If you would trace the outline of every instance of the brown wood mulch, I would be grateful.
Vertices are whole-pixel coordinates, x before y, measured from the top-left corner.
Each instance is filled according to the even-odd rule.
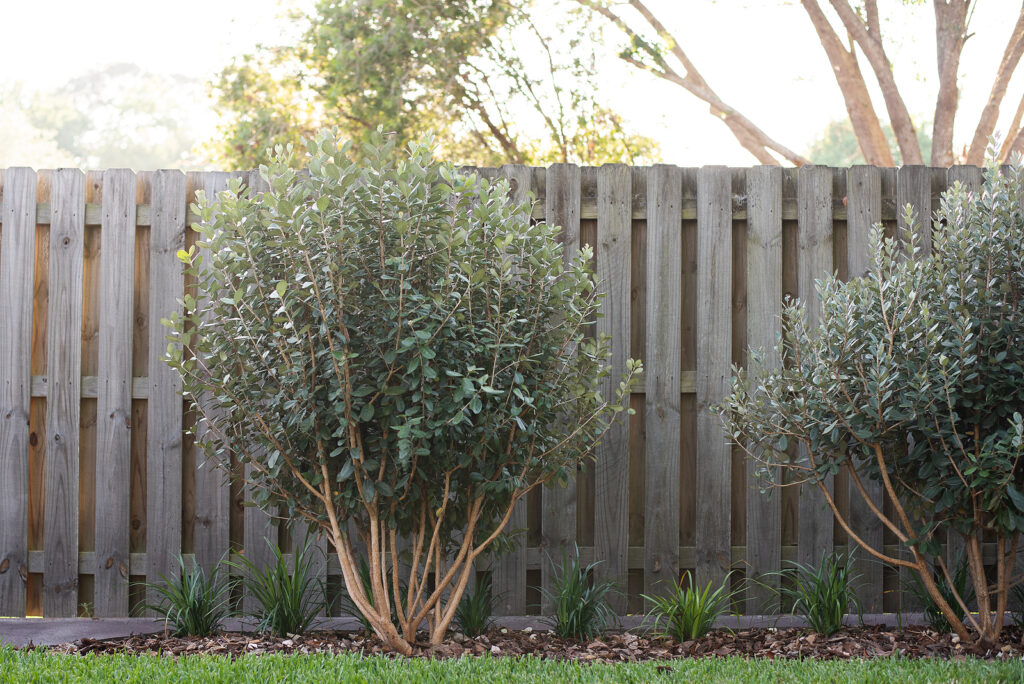
[[[906,627],[901,632],[885,626],[870,626],[844,630],[831,636],[822,636],[804,629],[754,629],[737,631],[717,630],[700,639],[681,643],[666,639],[630,633],[609,633],[588,641],[561,639],[546,631],[495,629],[475,639],[456,634],[437,647],[417,646],[413,657],[448,658],[489,654],[496,656],[534,656],[543,658],[587,662],[630,662],[688,657],[719,657],[734,656],[773,659],[835,659],[899,657],[963,658],[970,656],[992,659],[1024,659],[1021,629],[1008,626],[998,647],[980,650],[961,643],[955,635],[940,634],[923,627]],[[106,653],[157,654],[172,656],[212,654],[234,657],[272,653],[358,653],[366,655],[392,655],[376,637],[350,632],[314,632],[304,636],[292,635],[287,638],[241,633],[223,633],[210,638],[144,635],[102,640],[85,639],[51,649],[66,654]]]

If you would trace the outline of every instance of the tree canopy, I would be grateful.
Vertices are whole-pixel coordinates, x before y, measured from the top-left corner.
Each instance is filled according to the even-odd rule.
[[[713,55],[693,55],[683,32],[672,27],[670,9],[652,0],[556,0],[539,4],[528,0],[322,0],[309,16],[297,18],[307,26],[297,44],[265,47],[240,59],[220,74],[216,86],[221,111],[228,116],[223,157],[247,166],[257,161],[270,142],[293,142],[325,122],[338,125],[353,139],[365,138],[380,124],[408,141],[428,130],[438,134],[441,154],[464,163],[653,161],[659,156],[655,141],[631,132],[619,112],[595,95],[602,80],[600,56],[612,45],[621,61],[707,103],[710,112],[760,164],[816,162],[797,151],[803,142],[779,140],[757,120],[760,113],[739,111],[700,70],[697,64]],[[909,63],[894,63],[892,10],[905,0],[854,0],[800,0],[809,22],[792,30],[814,30],[846,106],[848,129],[859,153],[839,155],[877,165],[981,163],[987,141],[996,130],[1007,89],[1024,52],[1024,8],[1005,7],[1007,23],[1013,27],[994,73],[971,75],[991,81],[990,92],[969,140],[953,142],[954,123],[960,110],[960,59],[969,37],[975,0],[933,0],[935,51],[912,61],[935,64],[937,83],[934,110],[922,114],[909,108],[904,90],[913,74]],[[1006,128],[1000,159],[1024,150],[1024,98]]]
[[[263,47],[240,58],[220,74],[214,86],[221,111],[228,119],[221,155],[238,166],[258,164],[269,145],[297,141],[324,124],[336,125],[352,140],[366,141],[380,125],[406,143],[430,132],[436,136],[440,152],[448,159],[471,164],[574,162],[656,161],[659,149],[653,140],[630,132],[620,115],[596,99],[595,39],[580,12],[563,5],[559,22],[537,22],[530,3],[519,0],[322,0],[310,16],[295,17],[305,27],[298,44]]]

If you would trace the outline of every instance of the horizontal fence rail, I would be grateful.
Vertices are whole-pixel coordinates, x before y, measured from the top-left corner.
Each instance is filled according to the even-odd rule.
[[[955,180],[976,189],[982,174],[977,167],[828,168],[624,166],[581,167],[559,164],[546,168],[466,169],[490,178],[509,178],[514,199],[533,198],[532,217],[560,225],[566,250],[592,244],[600,288],[606,293],[596,331],[609,334],[616,373],[630,356],[645,359],[646,377],[628,400],[637,413],[613,429],[569,487],[533,492],[515,513],[512,526],[525,530],[518,548],[477,568],[491,574],[502,614],[537,613],[552,582],[551,561],[577,545],[585,562],[600,561],[597,572],[623,589],[614,607],[620,613],[643,611],[641,594],[659,591],[691,570],[699,581],[762,576],[795,561],[815,560],[828,550],[846,552],[849,540],[814,491],[761,490],[745,458],[729,446],[712,408],[725,393],[731,364],[745,364],[748,345],[764,348],[775,342],[784,296],[812,297],[814,280],[833,270],[843,279],[865,272],[869,261],[868,232],[877,222],[894,232],[907,202],[929,216],[943,191]],[[14,169],[0,170],[0,572],[0,616],[124,616],[147,601],[140,583],[173,573],[179,552],[208,568],[228,554],[242,554],[260,564],[270,559],[268,539],[289,554],[303,534],[246,503],[247,489],[206,464],[185,432],[195,419],[181,400],[179,382],[159,360],[166,345],[160,319],[170,315],[194,283],[184,277],[175,253],[196,243],[189,207],[200,189],[211,197],[235,177],[261,188],[256,174]],[[913,608],[897,573],[854,550],[863,580],[858,589],[865,612]],[[839,474],[829,485],[858,533],[895,555],[902,551]],[[747,585],[736,609],[761,614],[779,607],[767,582]],[[316,570],[335,595],[340,591],[338,562],[329,554]]]

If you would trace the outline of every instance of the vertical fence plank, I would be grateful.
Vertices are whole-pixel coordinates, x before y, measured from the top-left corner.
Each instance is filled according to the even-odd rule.
[[[710,410],[724,398],[731,373],[730,359],[731,349],[732,219],[730,171],[724,167],[704,167],[697,172],[697,242],[698,246],[696,407],[697,411],[697,473],[696,488],[699,498],[696,523],[696,581],[702,586],[708,582],[717,584],[723,580],[731,565],[731,451],[719,417]]]
[[[52,183],[49,252],[49,302],[47,347],[48,390],[46,410],[47,442],[45,473],[45,492],[44,537],[45,567],[43,597],[43,615],[49,617],[74,617],[77,613],[78,560],[78,505],[82,304],[85,204],[85,175],[78,169],[60,169],[54,173]]]
[[[679,526],[680,412],[682,276],[682,171],[679,167],[659,164],[650,168],[647,186],[647,272],[648,276],[646,314],[648,325],[645,349],[645,419],[646,435],[645,460],[644,593],[651,595],[664,591],[677,581],[679,570]]]
[[[899,168],[897,178],[897,207],[898,225],[901,230],[907,228],[904,218],[904,210],[907,204],[912,205],[917,214],[918,231],[921,236],[921,244],[924,255],[930,254],[931,248],[931,171],[928,167],[919,165],[907,165]]]
[[[96,550],[94,612],[95,616],[126,616],[128,612],[130,502],[130,442],[131,438],[133,298],[137,183],[135,173],[127,169],[104,171],[101,206],[101,299],[98,365],[95,540]]]
[[[196,562],[207,571],[212,570],[229,548],[230,486],[227,474],[215,461],[206,459],[203,450],[197,447],[196,452],[194,520],[194,550]],[[224,172],[208,172],[203,176],[202,189],[208,201],[213,201],[219,192],[227,189],[228,182],[235,174]],[[216,421],[222,410],[208,397],[201,407],[201,415],[197,417],[197,443],[208,439],[209,421]],[[202,248],[200,252],[204,258],[203,263],[209,267],[209,248]],[[200,297],[206,297],[200,288]]]
[[[28,576],[28,518],[30,419],[30,388],[34,262],[36,243],[36,203],[37,173],[29,168],[12,168],[4,171],[2,176],[3,200],[0,210],[0,222],[3,228],[0,255],[0,311],[4,312],[4,321],[0,329],[0,615],[20,617],[26,613],[26,583]]]
[[[818,325],[821,313],[821,304],[815,288],[815,282],[833,271],[832,228],[832,211],[833,177],[829,167],[806,166],[799,169],[797,175],[798,257],[798,290],[800,299],[805,304],[809,323],[812,329]],[[817,567],[823,554],[832,551],[834,520],[823,493],[817,486],[801,486],[798,517],[799,562]],[[830,493],[833,489],[832,477],[828,476],[823,483]],[[801,444],[799,459],[804,462],[809,456]]]
[[[521,499],[516,505],[506,528],[506,533],[516,533],[515,546],[496,560],[494,565],[492,590],[498,598],[495,615],[524,615],[526,611],[526,507],[526,499]],[[532,172],[529,167],[522,165],[503,165],[499,171],[499,176],[508,179],[510,186],[510,199],[514,204],[526,201],[532,188]]]
[[[45,503],[45,462],[47,441],[46,424],[46,397],[33,397],[30,405],[28,546],[30,550],[44,551]],[[49,224],[37,224],[36,229],[36,243],[33,280],[32,340],[31,371],[33,375],[45,376],[47,371],[47,351],[49,296]],[[30,573],[27,584],[26,611],[28,615],[39,616],[43,615],[42,594],[43,588],[42,573]],[[37,174],[37,205],[50,202],[53,170],[39,170]]]
[[[605,292],[597,325],[598,334],[607,334],[611,340],[611,372],[603,383],[602,394],[613,400],[630,355],[631,313],[632,170],[625,164],[603,165],[598,171],[597,200],[597,273],[598,287]],[[595,477],[595,558],[602,561],[595,570],[599,579],[614,581],[622,592],[611,599],[612,608],[621,614],[626,610],[628,515],[623,513],[629,510],[629,419],[622,416],[609,430],[596,450]],[[622,405],[629,407],[630,399],[626,395]]]
[[[781,362],[776,350],[777,336],[781,330],[782,284],[782,169],[772,166],[758,166],[748,170],[746,188],[748,200],[747,265],[747,341],[749,348],[760,351],[764,369],[769,371],[778,368]],[[747,577],[756,581],[748,585],[746,609],[749,614],[769,614],[778,609],[777,574],[781,566],[781,491],[770,487],[761,493],[762,484],[756,474],[756,462],[747,459],[746,519]]]
[[[881,221],[882,196],[881,175],[877,167],[859,165],[849,169],[847,177],[847,271],[851,279],[863,276],[870,266],[870,237],[873,226]],[[868,501],[881,509],[884,499],[881,483],[867,478],[860,478],[860,487],[852,477],[849,484],[849,519],[852,530],[869,546],[880,550],[883,543],[883,530],[881,521],[871,511]],[[883,565],[850,539],[850,548],[860,580],[856,588],[864,613],[882,612],[883,581]]]
[[[576,259],[579,249],[581,187],[581,175],[579,167],[574,164],[554,164],[549,167],[546,174],[545,211],[545,221],[550,225],[562,227],[563,257],[567,262]],[[575,473],[571,473],[566,487],[556,484],[544,487],[541,492],[542,502],[541,525],[541,549],[554,561],[559,561],[565,553],[571,552],[576,538],[577,517],[576,512],[576,488]],[[549,612],[551,607],[550,593],[553,589],[553,567],[545,556],[541,563],[542,612]]]
[[[159,575],[171,576],[175,572],[176,558],[181,549],[182,517],[182,431],[183,411],[180,376],[161,360],[168,347],[166,340],[167,333],[160,320],[183,312],[178,301],[184,294],[183,270],[176,253],[185,247],[186,177],[181,171],[159,170],[152,177],[152,224],[150,238],[150,263],[149,308],[152,319],[149,326],[147,462],[147,579],[151,582],[158,581]],[[156,595],[150,595],[150,602],[156,601]]]
[[[903,215],[906,205],[912,205],[917,215],[917,230],[921,238],[922,257],[931,254],[931,168],[919,165],[908,165],[899,168],[896,183],[898,225],[901,230],[907,228]],[[900,592],[900,605],[903,610],[911,610],[918,604],[908,592]],[[900,586],[908,586],[914,571],[907,568],[899,568]],[[910,557],[910,551],[905,545],[901,545],[901,556]]]
[[[980,191],[983,181],[983,171],[980,167],[961,165],[956,165],[947,170],[947,186],[952,187],[958,180],[966,191],[976,193]],[[954,532],[947,535],[945,561],[950,572],[953,573],[958,563],[965,559],[966,553],[963,538]],[[1018,552],[1018,573],[1024,568],[1024,554]]]
[[[258,568],[262,569],[272,562],[273,552],[271,545],[276,546],[279,537],[278,528],[271,514],[255,505],[245,505],[243,515],[244,522],[243,533],[243,547],[246,558]],[[257,169],[248,174],[248,186],[255,191],[266,193],[269,189],[269,183],[260,174]],[[247,504],[253,501],[254,488],[250,483],[254,467],[250,464],[245,464],[245,472],[244,499]],[[243,610],[252,611],[258,607],[255,597],[247,590],[243,595]]]

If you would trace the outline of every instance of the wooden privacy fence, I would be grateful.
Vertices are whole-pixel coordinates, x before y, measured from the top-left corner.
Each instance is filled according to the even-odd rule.
[[[563,226],[566,249],[594,244],[597,275],[606,294],[595,329],[612,336],[614,379],[630,356],[644,359],[647,375],[630,401],[637,414],[612,429],[589,466],[569,487],[536,492],[517,509],[512,525],[525,531],[521,546],[489,564],[502,615],[537,612],[543,587],[551,586],[550,562],[575,543],[585,560],[600,560],[597,575],[620,582],[619,612],[642,610],[640,594],[656,592],[691,568],[699,582],[769,573],[791,559],[814,563],[827,550],[846,551],[847,539],[815,491],[760,491],[745,460],[727,445],[718,419],[708,411],[726,392],[731,363],[744,363],[747,347],[773,346],[785,294],[813,300],[814,279],[834,270],[845,279],[867,268],[869,227],[880,221],[893,230],[905,202],[932,211],[942,190],[956,178],[975,188],[982,178],[978,168],[745,168],[606,165],[598,168],[559,164],[546,169],[517,166],[478,170],[483,175],[509,177],[515,199],[536,196],[533,217]],[[0,615],[124,615],[145,598],[135,583],[173,572],[179,550],[208,568],[230,551],[265,563],[270,554],[265,538],[289,550],[297,536],[244,502],[244,490],[204,464],[183,429],[195,419],[184,408],[178,378],[159,360],[167,345],[160,319],[179,308],[186,286],[176,252],[195,242],[188,206],[200,188],[209,196],[226,187],[230,172],[34,171],[12,167],[0,176]],[[899,574],[858,555],[865,612],[899,607]],[[863,537],[899,549],[840,475],[829,485]],[[769,590],[751,584],[740,603],[749,614],[777,607]],[[316,570],[337,591],[338,562],[329,557]]]

